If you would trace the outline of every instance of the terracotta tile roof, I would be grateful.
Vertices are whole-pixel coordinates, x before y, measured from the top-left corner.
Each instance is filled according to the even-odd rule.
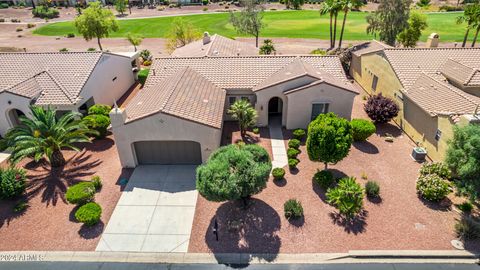
[[[212,57],[221,56],[235,56],[258,55],[260,50],[254,46],[245,42],[241,42],[215,34],[210,37],[210,42],[204,44],[203,39],[198,40],[176,49],[172,54],[172,56],[179,57],[197,57],[208,56]]]
[[[61,52],[56,53],[0,53],[0,72],[1,76],[0,85],[0,93],[4,91],[15,91],[21,95],[32,97],[42,91],[41,97],[36,101],[40,104],[47,104],[70,105],[78,101],[79,94],[94,68],[101,58],[102,52]]]
[[[227,89],[252,89],[271,76],[296,60],[299,59],[310,65],[315,69],[319,69],[331,75],[342,82],[346,80],[346,76],[339,59],[335,56],[245,56],[241,57],[194,57],[178,58],[174,57],[166,58],[158,58],[154,61],[149,75],[147,79],[146,86],[154,85],[181,69],[188,66],[220,88]]]
[[[457,81],[459,83],[465,86],[476,86],[480,85],[480,75],[479,71],[480,63],[477,63],[477,67],[472,67],[453,59],[448,59],[444,65],[441,69],[441,72],[446,78]]]
[[[424,48],[404,49],[395,48],[391,49],[384,49],[383,51],[387,60],[388,60],[397,76],[404,87],[408,92],[408,87],[412,85],[422,73],[422,72],[435,77],[443,77],[440,73],[448,59],[453,59],[466,65],[475,67],[479,65],[480,59],[480,48]]]
[[[452,115],[473,114],[480,104],[480,98],[469,94],[449,84],[445,81],[441,81],[426,74],[420,74],[420,75],[413,85],[409,88],[407,96],[429,113],[433,115],[439,114],[444,115]]]
[[[223,113],[226,94],[225,90],[219,88],[192,69],[188,67],[184,67],[177,70],[169,76],[158,82],[145,87],[126,105],[127,123],[160,112],[196,122],[217,128],[221,128],[223,119]]]
[[[376,40],[372,40],[358,45],[353,46],[352,54],[356,55],[357,56],[363,56],[361,55],[377,52],[383,50],[387,48],[392,48],[392,47],[382,42]]]

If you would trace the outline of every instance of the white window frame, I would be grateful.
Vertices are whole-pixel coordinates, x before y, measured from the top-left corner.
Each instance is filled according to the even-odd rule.
[[[313,109],[314,105],[323,105],[323,112],[319,113],[321,114],[325,114],[329,112],[330,104],[329,102],[314,102],[312,103],[311,104],[311,120],[315,120],[314,119],[319,116],[318,115],[314,117],[313,116]]]

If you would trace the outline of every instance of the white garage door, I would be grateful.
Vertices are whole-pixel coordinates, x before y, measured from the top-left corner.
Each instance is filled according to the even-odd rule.
[[[143,141],[139,142],[135,142],[134,147],[137,159],[138,165],[159,164],[201,164],[202,160],[201,155],[201,147],[198,142],[190,141]]]

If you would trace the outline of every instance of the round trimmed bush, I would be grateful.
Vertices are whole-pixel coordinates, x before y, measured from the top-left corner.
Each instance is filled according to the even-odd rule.
[[[91,182],[83,182],[76,184],[68,188],[66,194],[66,199],[69,203],[81,205],[89,202],[93,200],[94,199],[94,195],[96,191],[94,184]]]
[[[102,207],[98,204],[93,202],[89,202],[89,203],[83,205],[75,212],[75,216],[76,220],[88,226],[92,226],[97,224],[100,220],[102,212]]]
[[[300,150],[293,148],[288,148],[287,150],[287,154],[288,158],[297,158],[297,157],[300,152]]]
[[[107,133],[107,129],[111,122],[109,116],[107,116],[100,114],[93,114],[87,116],[82,119],[86,126],[98,132],[99,133],[95,135],[96,138],[101,139],[106,137]]]
[[[322,171],[317,171],[314,176],[314,182],[318,184],[322,189],[326,190],[330,187],[332,186],[335,181],[335,180],[332,173],[330,171],[326,170],[320,170]]]
[[[452,192],[451,184],[439,176],[435,174],[431,174],[429,175],[421,175],[418,179],[416,185],[417,192],[425,199],[431,201],[439,201],[445,198],[448,194]]]
[[[274,180],[279,180],[283,179],[285,174],[285,170],[282,168],[275,168],[272,170],[272,174],[274,178]]]
[[[385,97],[381,94],[370,96],[364,106],[364,109],[368,116],[376,123],[386,123],[398,115],[399,110],[399,106],[391,98]]]
[[[380,193],[380,187],[377,182],[373,181],[368,181],[365,186],[365,192],[368,198],[378,198]]]
[[[306,133],[304,129],[297,129],[293,131],[293,135],[295,139],[302,140],[304,137]]]
[[[353,140],[356,141],[364,141],[369,137],[376,132],[376,128],[374,124],[371,121],[363,119],[354,119],[349,123],[351,123],[353,134]]]
[[[298,162],[299,164],[299,160],[294,158],[289,158],[288,160],[288,164],[290,169],[293,169],[297,168]]]
[[[299,201],[295,199],[288,199],[284,204],[284,212],[285,218],[289,219],[287,220],[293,219],[297,219],[302,217],[303,215],[303,208],[300,201]]]
[[[297,139],[291,139],[288,143],[288,147],[290,148],[299,149],[300,145],[300,141]]]
[[[15,197],[21,195],[25,191],[26,179],[26,174],[25,170],[17,168],[8,168],[6,169],[0,169],[0,199],[7,199]]]
[[[111,107],[111,106],[103,104],[95,104],[88,109],[88,114],[91,115],[102,115],[109,116],[109,114],[112,108]]]

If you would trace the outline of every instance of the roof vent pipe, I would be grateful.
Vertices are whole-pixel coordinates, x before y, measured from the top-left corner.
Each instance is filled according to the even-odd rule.
[[[211,42],[211,38],[208,32],[204,32],[203,37],[203,45],[205,45]]]

